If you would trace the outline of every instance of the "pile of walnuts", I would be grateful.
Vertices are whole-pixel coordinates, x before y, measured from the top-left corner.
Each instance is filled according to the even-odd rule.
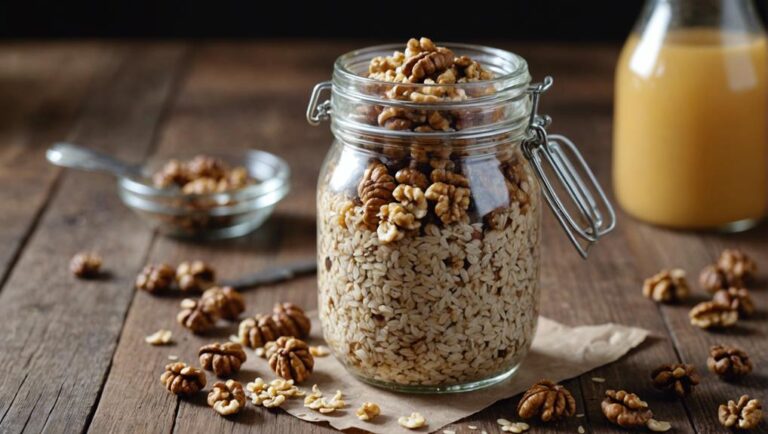
[[[746,284],[753,279],[757,271],[757,264],[742,251],[737,249],[726,249],[721,254],[716,263],[706,266],[699,275],[699,285],[713,296],[711,300],[698,303],[689,311],[690,324],[706,329],[733,327],[739,319],[751,316],[755,310],[752,298]],[[688,298],[690,290],[685,271],[680,269],[665,270],[645,280],[643,287],[643,295],[658,302],[667,303],[682,302]]]
[[[177,187],[185,194],[195,194],[195,195],[216,193],[236,190],[253,183],[254,179],[250,176],[246,168],[241,166],[232,167],[221,159],[206,155],[199,155],[187,161],[172,159],[165,163],[152,177],[154,186],[160,188]]]
[[[376,232],[381,243],[391,243],[402,239],[409,234],[416,234],[426,221],[446,225],[468,222],[473,200],[468,178],[460,171],[452,160],[433,158],[421,165],[412,159],[410,165],[395,171],[381,161],[371,161],[357,187],[358,198],[341,205],[338,211],[338,224],[345,228],[357,227]],[[528,182],[522,170],[503,170],[510,202],[517,201],[523,210],[528,201]],[[490,217],[488,226],[492,229],[502,229],[507,222],[498,223]],[[522,164],[521,160],[509,160],[501,166],[508,167]]]

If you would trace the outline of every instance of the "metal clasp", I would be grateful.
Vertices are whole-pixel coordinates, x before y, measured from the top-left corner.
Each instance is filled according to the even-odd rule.
[[[331,81],[326,81],[316,84],[312,91],[306,114],[306,118],[309,124],[313,126],[318,126],[321,122],[329,119],[331,112],[331,103],[330,99],[325,100],[321,103],[319,103],[322,94],[325,90],[329,90],[333,87]]]
[[[530,137],[523,143],[523,153],[531,163],[537,176],[541,182],[545,199],[576,249],[583,258],[587,258],[591,247],[601,237],[613,230],[616,224],[615,211],[588,165],[572,141],[562,135],[548,135],[546,128],[551,122],[551,117],[538,114],[540,96],[552,86],[554,80],[550,77],[546,77],[543,82],[533,85],[529,89],[532,100],[531,116],[528,129]],[[567,192],[569,206],[564,200],[564,195],[558,193],[558,189]],[[569,153],[575,158],[570,158]]]

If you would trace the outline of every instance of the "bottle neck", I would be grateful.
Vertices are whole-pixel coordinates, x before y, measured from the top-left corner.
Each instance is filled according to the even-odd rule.
[[[725,32],[752,33],[756,34],[763,32],[762,24],[751,0],[647,0],[644,10],[635,28],[635,32],[641,34],[651,27],[655,32],[662,28],[666,31],[699,28],[715,30]]]

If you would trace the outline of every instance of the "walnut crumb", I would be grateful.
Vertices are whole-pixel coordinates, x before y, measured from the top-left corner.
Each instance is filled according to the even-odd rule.
[[[317,357],[325,357],[329,355],[330,355],[330,350],[325,346],[319,345],[321,346],[310,346],[309,349],[312,356]]]
[[[650,431],[657,432],[664,432],[669,431],[672,427],[670,423],[666,421],[661,421],[651,418],[647,423],[647,427]]]
[[[145,337],[145,342],[149,343],[149,344],[158,346],[159,345],[167,345],[172,343],[172,332],[168,330],[161,329],[150,335]]]
[[[370,421],[380,414],[380,408],[377,404],[370,402],[364,402],[361,406],[356,412],[358,419],[365,421]]]
[[[315,383],[312,388],[312,392],[304,398],[304,406],[313,410],[315,410],[323,414],[331,413],[338,409],[342,409],[346,406],[346,402],[344,401],[342,392],[338,390],[331,400],[327,401],[323,396],[323,393]]]
[[[411,429],[418,429],[428,424],[424,416],[417,412],[413,412],[410,416],[402,416],[398,418],[398,424],[406,428]]]
[[[292,380],[276,379],[269,383],[265,383],[262,378],[256,378],[254,381],[247,384],[246,389],[250,394],[251,402],[255,405],[270,408],[280,407],[289,398],[303,397],[305,393],[296,387]]]

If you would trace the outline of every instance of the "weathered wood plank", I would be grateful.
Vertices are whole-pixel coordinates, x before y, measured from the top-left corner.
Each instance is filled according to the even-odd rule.
[[[258,59],[269,56],[272,70],[286,71],[288,78],[301,70],[300,61],[307,52],[293,51],[260,45],[214,46],[203,47],[195,60],[159,143],[157,154],[165,156],[220,148],[232,149],[251,147],[267,150],[287,159],[293,171],[292,192],[278,207],[274,216],[255,233],[242,239],[198,244],[158,238],[147,261],[175,263],[200,257],[216,267],[221,277],[234,277],[280,262],[315,256],[315,214],[314,197],[317,172],[330,139],[329,132],[308,127],[297,109],[305,103],[311,77],[301,75],[289,81],[279,98],[275,97],[273,86],[275,77],[266,73]],[[192,401],[178,400],[159,385],[158,379],[170,353],[189,363],[197,364],[197,351],[204,343],[227,340],[237,327],[225,324],[211,336],[196,337],[175,323],[180,298],[154,297],[139,291],[128,315],[112,369],[90,429],[93,433],[120,430],[152,432],[172,430],[179,432],[206,431],[252,431],[255,427],[262,432],[332,431],[328,427],[313,426],[284,415],[278,415],[251,407],[232,422],[220,417],[207,407],[203,395]],[[269,311],[276,301],[292,301],[312,310],[316,305],[316,285],[314,275],[246,292],[247,312]],[[173,330],[176,343],[174,347],[149,347],[142,338],[160,328]],[[267,373],[243,372],[240,379],[247,381]],[[333,55],[330,51],[325,64],[330,64]]]
[[[84,429],[98,399],[133,291],[131,283],[149,245],[151,234],[118,200],[113,182],[99,175],[80,173],[67,173],[0,295],[0,365],[0,396],[10,398],[0,401],[0,432],[72,432]],[[127,159],[140,160],[151,147],[156,127],[169,97],[183,59],[184,48],[173,44],[152,46],[132,45],[111,47],[121,62],[109,79],[99,83],[69,138],[101,149]],[[70,276],[67,265],[72,253],[84,248],[95,249],[104,256],[109,278],[93,281],[79,281]]]
[[[60,172],[49,167],[43,157],[44,147],[53,140],[63,137],[72,126],[94,80],[103,79],[114,67],[117,59],[105,46],[97,44],[50,44],[17,43],[0,45],[0,95],[5,107],[0,114],[0,205],[0,283],[4,281],[8,271],[34,225],[47,199]]]

